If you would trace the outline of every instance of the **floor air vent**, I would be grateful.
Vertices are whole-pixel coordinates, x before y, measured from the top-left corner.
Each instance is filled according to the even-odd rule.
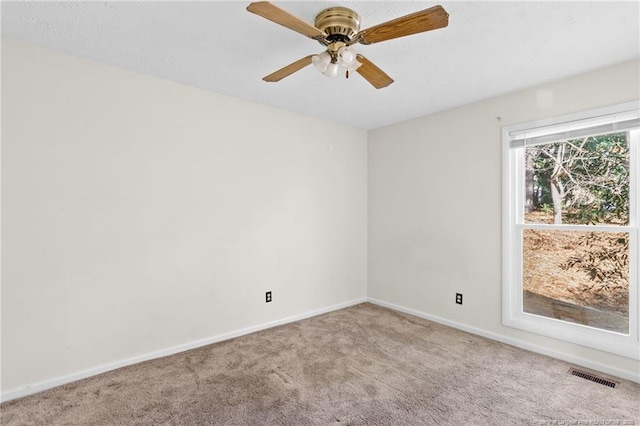
[[[590,373],[573,368],[570,368],[569,373],[572,375],[600,384],[613,388],[615,388],[619,382],[612,381],[592,374]]]

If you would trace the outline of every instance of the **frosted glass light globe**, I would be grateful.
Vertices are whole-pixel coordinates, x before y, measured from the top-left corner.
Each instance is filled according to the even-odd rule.
[[[325,51],[318,55],[316,55],[312,56],[312,62],[313,64],[320,72],[325,73],[329,64],[330,64],[331,58],[330,54],[329,53]]]
[[[324,73],[325,76],[329,77],[334,78],[338,76],[339,69],[339,65],[336,63],[329,63],[325,72]]]
[[[342,47],[344,48],[341,48],[339,53],[339,57],[341,60],[343,66],[347,66],[352,62],[355,60],[355,53],[350,49],[346,47]]]

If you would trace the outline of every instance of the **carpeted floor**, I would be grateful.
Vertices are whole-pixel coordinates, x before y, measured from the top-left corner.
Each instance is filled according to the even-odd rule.
[[[216,425],[438,425],[597,424],[640,424],[640,385],[624,380],[614,389],[569,375],[569,364],[453,329],[415,317],[365,303],[360,305],[171,356],[127,367],[0,405],[1,425]]]

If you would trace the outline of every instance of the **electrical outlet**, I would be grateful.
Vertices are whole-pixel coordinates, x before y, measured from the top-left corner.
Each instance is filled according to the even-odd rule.
[[[266,293],[266,303],[268,303],[272,301],[272,293],[273,292],[269,291],[267,292]]]
[[[456,293],[456,304],[458,304],[462,305],[463,303],[463,295],[460,293]]]

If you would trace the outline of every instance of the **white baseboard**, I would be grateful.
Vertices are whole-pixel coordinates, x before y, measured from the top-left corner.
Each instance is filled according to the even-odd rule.
[[[337,304],[285,318],[219,335],[175,346],[91,368],[67,375],[18,388],[2,393],[0,397],[0,402],[4,402],[19,398],[79,380],[138,363],[171,355],[226,340],[245,335],[266,329],[312,317],[351,306],[366,302],[366,297]]]
[[[470,326],[435,316],[413,309],[397,305],[373,298],[368,298],[367,302],[429,320],[464,331],[527,350],[591,369],[634,382],[640,383],[640,375],[635,375],[626,371],[618,369],[612,366],[592,361],[576,356],[537,345]]]

